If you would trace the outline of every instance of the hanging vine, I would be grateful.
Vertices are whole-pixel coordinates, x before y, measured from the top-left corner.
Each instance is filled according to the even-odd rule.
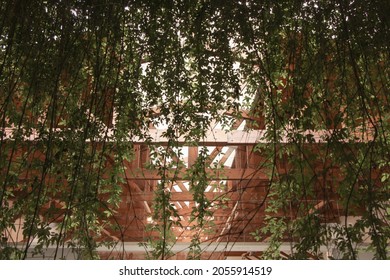
[[[258,167],[269,175],[266,196],[258,205],[256,213],[266,205],[264,225],[252,234],[257,241],[269,240],[270,247],[263,256],[278,259],[281,243],[288,241],[291,246],[291,258],[322,258],[321,245],[337,250],[340,258],[356,259],[361,243],[367,242],[376,259],[388,259],[389,225],[390,108],[389,103],[389,29],[386,12],[390,5],[385,1],[232,1],[228,3],[209,1],[22,1],[2,0],[0,4],[0,157],[0,259],[26,259],[31,252],[42,255],[48,246],[55,246],[55,258],[66,258],[65,248],[71,248],[78,258],[99,259],[97,249],[103,246],[110,248],[125,242],[122,237],[126,227],[117,212],[121,205],[129,167],[125,164],[137,158],[133,139],[145,143],[150,151],[148,167],[162,179],[154,186],[155,197],[150,215],[153,220],[145,244],[150,258],[166,259],[172,256],[171,248],[176,242],[171,226],[184,227],[179,212],[173,205],[171,190],[176,182],[185,177],[194,203],[190,215],[192,232],[189,258],[201,258],[201,236],[214,224],[210,221],[217,201],[208,200],[204,192],[211,183],[209,174],[221,167],[211,165],[203,140],[216,123],[228,130],[242,109],[251,109],[251,117],[265,120],[259,127],[247,124],[247,129],[265,129],[264,138],[253,150],[268,160]],[[185,168],[182,149],[183,142],[199,149],[197,160],[184,175],[178,176]],[[150,126],[164,126],[168,145],[160,149],[151,139]],[[354,223],[349,223],[348,216],[359,216]],[[335,226],[333,216],[344,218]],[[323,217],[321,211],[335,214]],[[121,238],[113,238],[114,231]]]

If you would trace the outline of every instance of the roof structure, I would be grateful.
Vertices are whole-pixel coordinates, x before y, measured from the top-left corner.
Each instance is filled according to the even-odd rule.
[[[272,160],[255,147],[259,144],[267,144],[265,137],[265,130],[249,129],[246,123],[255,120],[245,113],[245,117],[235,120],[233,129],[227,130],[219,129],[217,123],[206,135],[203,141],[195,145],[179,139],[175,148],[176,157],[166,156],[167,165],[175,162],[162,172],[152,164],[165,151],[170,149],[168,140],[164,136],[165,128],[151,127],[149,141],[132,140],[134,157],[123,162],[124,171],[121,196],[118,208],[111,219],[118,227],[102,228],[101,240],[108,240],[115,243],[113,248],[99,247],[100,256],[105,257],[145,258],[152,249],[154,240],[161,238],[162,221],[154,219],[160,216],[154,212],[161,210],[155,207],[161,191],[165,193],[167,199],[166,204],[172,214],[165,222],[169,225],[168,258],[187,258],[191,251],[191,244],[195,236],[199,243],[199,258],[230,258],[239,257],[244,259],[260,258],[269,243],[270,233],[258,234],[270,218],[291,221],[299,218],[299,209],[303,204],[311,206],[308,215],[315,215],[321,223],[332,226],[342,224],[344,219],[353,221],[354,217],[346,217],[336,186],[344,179],[337,167],[326,168],[325,163],[319,164],[312,171],[316,186],[310,195],[294,200],[286,201],[287,208],[268,211],[274,197],[272,186],[276,177],[281,178],[288,175],[289,168],[285,154],[272,175],[269,162]],[[193,179],[194,167],[202,150],[206,151],[207,168],[203,169],[207,181],[202,185],[206,214],[198,212],[199,202],[195,201],[193,189],[199,179]],[[333,133],[333,129],[321,131],[302,131],[303,136],[309,135],[304,146],[308,149],[320,152],[326,145],[326,139]],[[293,237],[285,234],[282,239],[286,242],[280,254],[281,258],[288,258],[292,244],[296,242]],[[53,201],[41,209],[42,215],[51,208],[63,209],[66,205],[59,201]],[[54,235],[58,230],[57,224],[62,222],[63,214],[59,214],[50,225]],[[16,228],[12,237],[16,242],[23,242]],[[107,157],[106,170],[110,169],[114,159],[112,155]],[[287,138],[281,138],[277,145],[292,145]],[[46,258],[54,254],[52,249],[46,249]],[[27,141],[37,141],[38,135],[33,134]],[[21,219],[18,224],[19,230],[25,225]],[[363,209],[355,209],[355,215],[359,215]],[[319,252],[331,254],[325,247]],[[13,130],[9,129],[5,132],[11,137]],[[27,179],[32,175],[25,174],[20,177]],[[307,255],[312,259],[319,256]],[[199,215],[203,215],[200,225]],[[357,142],[365,140],[356,138]],[[152,153],[155,149],[160,153]]]

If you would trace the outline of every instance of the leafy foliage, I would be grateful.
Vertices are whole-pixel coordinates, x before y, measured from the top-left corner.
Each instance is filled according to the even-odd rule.
[[[160,241],[150,240],[154,249],[151,258],[169,257],[169,245],[175,242],[170,232],[172,224],[180,226],[180,217],[170,203],[169,187],[173,178],[164,176],[173,169],[180,170],[183,163],[171,159],[180,158],[178,139],[183,136],[189,144],[198,146],[215,120],[229,128],[232,119],[220,114],[221,110],[232,110],[236,116],[241,108],[251,109],[252,115],[264,118],[266,144],[260,144],[255,148],[270,159],[267,168],[270,176],[268,214],[265,227],[253,235],[260,241],[265,235],[271,238],[269,257],[276,258],[280,243],[288,237],[294,242],[293,258],[307,258],[307,251],[317,255],[320,246],[333,242],[346,258],[356,258],[356,247],[368,233],[376,259],[388,259],[390,130],[389,89],[389,1],[326,1],[318,0],[296,1],[161,1],[23,1],[2,0],[0,6],[0,230],[4,234],[0,249],[0,258],[25,259],[33,241],[37,241],[36,251],[48,245],[56,245],[56,258],[61,258],[61,248],[69,245],[83,258],[97,258],[96,248],[106,242],[103,231],[107,229],[118,230],[115,213],[120,203],[126,169],[122,163],[133,158],[133,144],[127,139],[136,137],[148,143],[156,161],[150,164],[163,179],[157,184],[153,215]],[[187,175],[192,177],[190,188],[197,205],[191,215],[201,230],[210,214],[210,203],[203,194],[208,182],[206,168],[210,168],[205,149]],[[314,201],[320,193],[328,206],[327,195],[336,191],[346,218],[358,208],[364,208],[364,213],[355,224],[329,229],[320,218]],[[159,150],[150,143],[149,125],[167,125],[168,149]],[[16,220],[22,221],[23,245],[6,239],[11,231],[17,232]],[[308,131],[322,131],[327,129],[332,132],[323,136],[320,145]],[[191,257],[199,258],[199,235],[194,235]],[[284,218],[274,218],[271,212],[283,212]]]

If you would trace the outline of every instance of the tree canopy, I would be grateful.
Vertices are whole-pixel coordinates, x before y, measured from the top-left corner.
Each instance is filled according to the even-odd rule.
[[[111,219],[120,202],[123,182],[123,161],[133,158],[133,143],[128,140],[137,137],[148,144],[158,159],[149,164],[163,175],[165,169],[180,168],[179,162],[166,162],[167,158],[177,156],[180,136],[191,145],[199,145],[213,123],[220,122],[227,131],[244,109],[263,121],[247,128],[265,130],[265,141],[254,148],[269,160],[262,165],[270,175],[268,212],[288,210],[290,200],[300,204],[293,220],[280,219],[270,215],[265,226],[254,233],[254,237],[270,236],[269,258],[276,257],[275,250],[286,235],[297,241],[294,258],[306,258],[305,253],[316,251],[332,234],[337,236],[339,249],[345,258],[356,258],[356,244],[360,243],[367,231],[375,258],[388,259],[390,182],[389,31],[390,2],[385,0],[301,1],[118,1],[49,1],[0,0],[0,232],[5,233],[14,227],[16,217],[24,216],[22,248],[3,240],[0,249],[0,258],[25,258],[33,238],[38,241],[37,250],[48,245],[63,246],[71,238],[73,247],[84,248],[81,258],[96,258],[95,249],[100,246],[99,233],[109,222],[113,228],[119,226]],[[364,213],[356,224],[331,229],[320,222],[312,210],[314,206],[304,200],[318,183],[316,168],[320,164],[323,177],[335,167],[342,176],[335,191],[339,194],[345,217],[352,215],[355,208],[365,208]],[[206,168],[208,155],[204,149],[191,173],[193,177],[191,188],[198,206],[193,213],[201,227],[209,212],[209,205],[203,194],[207,180]],[[166,242],[169,217],[175,214],[164,191],[164,180],[156,191],[154,219],[164,221],[160,232]],[[44,219],[39,210],[54,199],[61,205],[64,217],[56,234],[51,236],[48,226],[50,219],[59,214],[55,206]],[[165,125],[169,149],[159,150],[150,143],[149,127],[153,125]],[[332,130],[322,139],[325,144],[316,149],[308,147],[315,142],[309,131]],[[156,245],[152,257],[163,258],[167,248],[165,243]],[[284,174],[279,174],[277,167],[283,162],[289,166]],[[234,117],[223,115],[220,111],[230,111]],[[289,140],[287,145],[280,144],[283,137]],[[333,187],[323,183],[324,192]],[[194,250],[199,242],[194,236]]]

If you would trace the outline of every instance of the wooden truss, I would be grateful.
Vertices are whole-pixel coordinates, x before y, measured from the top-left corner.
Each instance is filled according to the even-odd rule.
[[[195,234],[200,234],[202,242],[215,242],[219,244],[223,242],[251,242],[255,241],[252,233],[264,226],[264,220],[267,214],[265,210],[269,202],[270,188],[270,174],[268,169],[264,168],[270,160],[260,153],[254,148],[257,143],[269,143],[265,138],[265,130],[250,130],[238,129],[245,119],[236,122],[233,130],[227,132],[221,129],[211,129],[197,146],[189,146],[184,137],[179,138],[180,147],[186,150],[181,159],[184,167],[166,171],[164,178],[168,182],[165,188],[170,194],[170,203],[180,217],[171,217],[180,221],[180,226],[172,226],[172,231],[178,243],[188,244]],[[120,227],[120,231],[106,229],[102,232],[110,240],[121,242],[142,242],[150,238],[158,238],[156,232],[145,230],[149,225],[158,224],[153,219],[153,204],[155,200],[157,186],[162,179],[161,173],[146,167],[151,158],[149,144],[158,145],[164,150],[169,140],[164,137],[165,129],[150,128],[150,138],[147,145],[142,139],[136,138],[128,139],[134,143],[133,147],[135,156],[132,161],[123,163],[125,168],[122,198],[115,219]],[[329,223],[338,222],[342,210],[338,204],[338,197],[334,189],[334,183],[342,179],[335,169],[329,168],[324,174],[323,167],[319,166],[313,171],[319,184],[317,192],[303,203],[315,205],[313,209],[322,217],[323,221]],[[207,147],[209,151],[209,161],[217,168],[210,168],[206,170],[209,186],[205,189],[204,196],[210,203],[210,209],[211,215],[207,217],[203,228],[199,228],[193,216],[193,209],[197,207],[194,201],[190,184],[191,180],[188,172],[197,160],[200,147]],[[308,131],[301,132],[307,139],[307,145],[311,147],[321,146],[334,130]],[[294,211],[273,213],[274,217],[294,219]],[[281,165],[277,169],[276,176],[283,176],[287,171],[288,167]],[[5,137],[11,139],[14,129],[10,128],[5,130]],[[291,141],[285,136],[279,139],[279,144],[287,144]],[[27,140],[33,141],[38,138],[38,134],[33,132]],[[297,202],[290,201],[291,209],[298,207]],[[361,137],[360,141],[366,141]]]

